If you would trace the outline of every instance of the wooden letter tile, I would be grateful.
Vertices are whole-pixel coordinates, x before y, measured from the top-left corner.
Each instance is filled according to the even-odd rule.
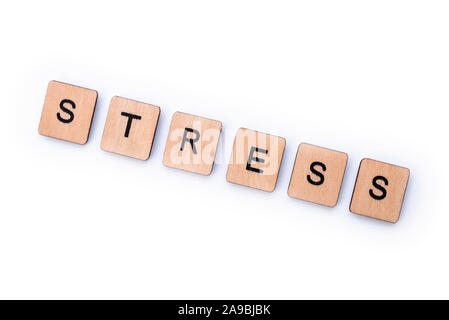
[[[101,143],[101,147],[103,150],[143,160],[147,160],[149,158],[157,126],[160,113],[160,108],[152,105],[120,97],[114,96],[111,101]]]
[[[363,159],[360,164],[359,170],[350,207],[350,211],[354,213],[382,220],[393,223],[397,222],[399,218],[406,189],[410,172],[408,168],[406,168],[369,159]]]
[[[332,150],[304,143],[299,146],[292,174],[288,191],[288,195],[291,197],[319,204],[330,207],[334,207],[337,203],[348,159],[347,153]]]
[[[221,122],[184,113],[176,112],[172,118],[168,136],[163,160],[163,164],[166,166],[204,175],[209,175],[212,171],[219,139],[222,127]]]
[[[50,81],[47,91],[41,116],[39,127],[39,134],[63,140],[80,144],[85,144],[88,139],[97,98],[97,91],[55,81]]]
[[[269,192],[274,191],[276,185],[286,143],[284,138],[262,133],[244,128],[240,128],[237,133],[234,143],[232,154],[227,173],[227,181],[233,183],[250,187]]]

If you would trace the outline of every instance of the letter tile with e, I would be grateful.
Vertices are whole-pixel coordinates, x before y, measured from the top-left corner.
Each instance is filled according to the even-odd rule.
[[[175,168],[204,175],[210,175],[214,164],[216,152],[221,131],[222,125],[220,121],[213,120],[176,111],[173,115],[167,139],[163,160],[163,164],[168,167]]]
[[[288,195],[293,198],[299,199],[330,207],[334,207],[337,203],[348,159],[348,154],[304,143],[299,145],[288,191]]]
[[[97,99],[97,91],[77,86],[56,81],[50,81],[48,85],[47,91],[41,116],[38,132],[42,135],[79,144],[83,144],[87,143]]]
[[[116,96],[111,99],[111,100],[106,122],[101,143],[101,149],[107,151],[134,158],[142,160],[146,160],[149,158],[160,114],[160,107]]]
[[[374,160],[370,159],[362,159],[360,165],[349,210],[353,213],[366,216],[373,218],[383,220],[392,223],[396,223],[399,219],[409,177],[410,169]]]
[[[277,181],[282,160],[286,142],[284,138],[262,133],[244,128],[240,128],[237,133],[235,139],[232,153],[226,177],[228,182],[254,188],[265,191],[270,192],[274,191]]]

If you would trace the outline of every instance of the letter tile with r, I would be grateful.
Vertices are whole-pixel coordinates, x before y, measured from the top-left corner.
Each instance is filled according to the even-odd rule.
[[[175,112],[172,118],[163,159],[163,164],[166,166],[204,175],[210,175],[212,171],[219,139],[222,127],[221,121],[213,120],[180,112]]]

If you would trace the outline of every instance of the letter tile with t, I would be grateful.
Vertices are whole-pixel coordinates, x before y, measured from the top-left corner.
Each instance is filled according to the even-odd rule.
[[[166,166],[204,175],[210,175],[213,167],[214,161],[222,126],[220,121],[213,120],[180,112],[175,112],[172,118],[163,159],[163,164]]]
[[[101,143],[101,148],[105,151],[111,152],[142,160],[146,160],[149,158],[160,114],[160,108],[156,106],[116,96],[111,99],[111,101]]]
[[[226,178],[228,182],[254,188],[265,191],[271,192],[275,189],[282,160],[286,142],[284,138],[262,133],[244,128],[240,128],[237,132],[229,165]]]
[[[400,214],[410,173],[410,169],[370,159],[362,159],[360,165],[349,210],[353,213],[394,223],[398,221]]]
[[[79,144],[83,144],[87,143],[97,99],[97,91],[76,86],[56,81],[50,81],[48,86],[41,117],[38,131],[42,135]]]

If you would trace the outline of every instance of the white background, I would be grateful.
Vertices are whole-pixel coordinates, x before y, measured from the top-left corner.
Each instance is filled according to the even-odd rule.
[[[1,100],[0,298],[345,298],[449,298],[449,246],[447,109],[449,105],[449,1],[234,1],[134,1],[78,1],[18,1],[3,3],[0,15],[1,49]],[[400,220],[395,225],[351,214],[348,208],[359,163],[364,156],[410,168],[411,175]],[[296,150],[302,141],[349,153],[349,161],[338,206],[331,209],[287,197],[287,190]],[[162,157],[171,116],[177,110],[222,121],[224,128],[212,176],[205,177],[162,166]],[[286,137],[287,145],[276,191],[268,193],[226,183],[225,176],[234,136],[240,126]],[[37,135],[37,130],[48,81],[58,80],[98,90],[99,98],[88,145],[81,146]],[[110,99],[114,94],[161,106],[161,116],[150,160],[141,161],[101,151],[100,142]]]

